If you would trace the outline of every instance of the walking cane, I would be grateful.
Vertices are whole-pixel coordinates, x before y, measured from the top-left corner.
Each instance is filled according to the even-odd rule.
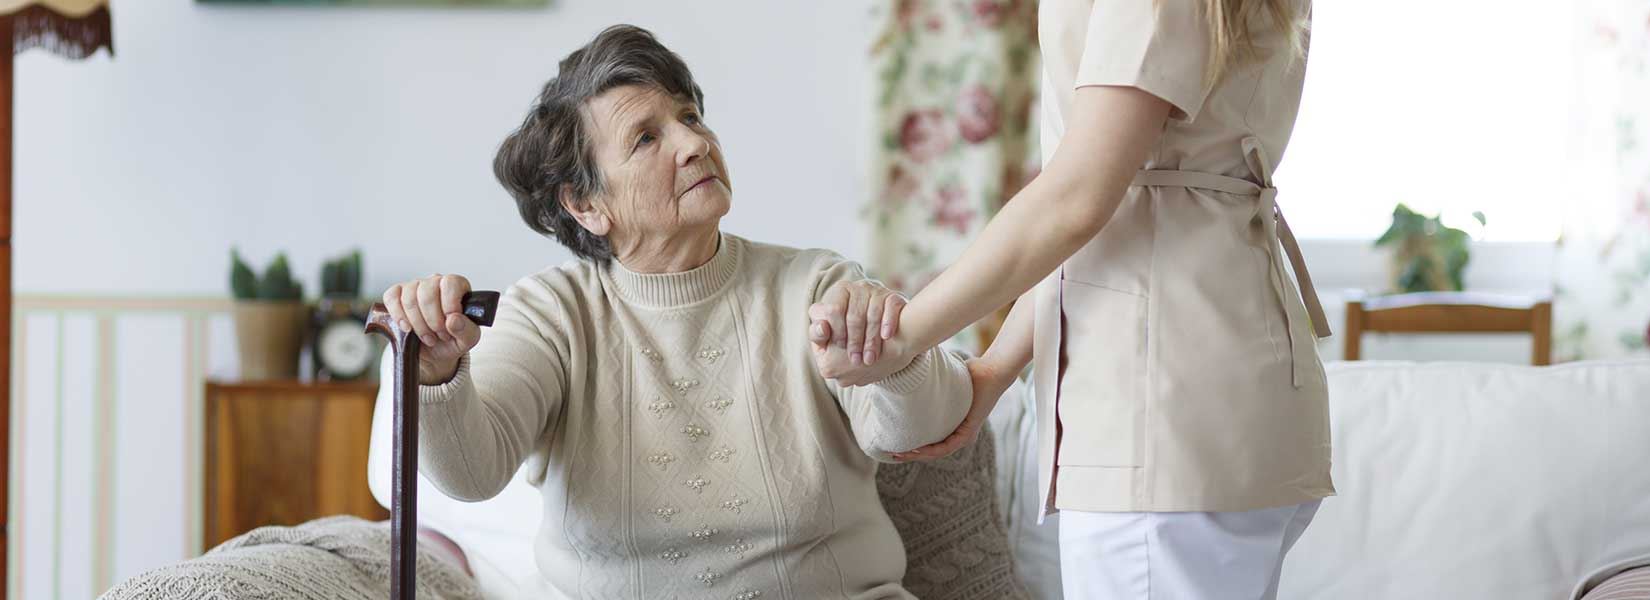
[[[415,600],[417,510],[418,378],[418,363],[421,344],[416,332],[403,330],[393,321],[383,303],[375,303],[369,314],[366,326],[367,333],[380,333],[388,338],[395,357],[393,384],[393,451],[390,590],[392,600]],[[478,291],[465,294],[462,300],[462,313],[471,321],[483,327],[492,326],[500,293],[495,291]]]

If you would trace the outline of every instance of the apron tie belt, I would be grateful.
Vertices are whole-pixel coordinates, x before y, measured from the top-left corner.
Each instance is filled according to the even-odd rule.
[[[1153,187],[1187,187],[1257,197],[1258,203],[1253,219],[1259,222],[1263,230],[1271,265],[1271,286],[1284,304],[1284,313],[1292,360],[1294,364],[1293,384],[1300,387],[1303,354],[1298,347],[1294,329],[1294,321],[1300,315],[1294,315],[1289,302],[1294,298],[1300,298],[1315,336],[1321,339],[1332,334],[1296,239],[1276,202],[1277,188],[1272,184],[1270,163],[1258,138],[1251,136],[1242,140],[1245,160],[1258,183],[1243,179],[1202,172],[1174,170],[1140,170],[1133,181],[1132,186]],[[1285,268],[1292,268],[1300,287],[1299,291],[1285,274]],[[1290,264],[1285,266],[1285,256]]]

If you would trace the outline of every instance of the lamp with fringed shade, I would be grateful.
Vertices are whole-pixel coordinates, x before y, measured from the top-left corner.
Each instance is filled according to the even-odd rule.
[[[0,41],[11,46],[9,51],[0,51],[0,341],[0,403],[0,595],[9,589],[6,569],[10,540],[8,533],[9,493],[10,369],[12,326],[12,193],[13,141],[12,128],[15,54],[37,48],[71,59],[84,59],[101,48],[113,55],[110,14],[107,0],[0,0]]]

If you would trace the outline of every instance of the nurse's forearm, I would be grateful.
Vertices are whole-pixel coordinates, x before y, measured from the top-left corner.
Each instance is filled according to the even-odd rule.
[[[930,348],[1024,293],[1100,232],[1111,217],[1158,136],[1169,113],[1169,103],[1138,89],[1119,87],[1083,87],[1075,95],[1070,126],[1044,172],[1011,199],[953,265],[916,295],[902,313],[898,337],[905,337],[913,349]]]
[[[1027,291],[1091,239],[1110,218],[1109,209],[1114,209],[1119,199],[1085,198],[1086,202],[1077,202],[1077,192],[1049,180],[1045,175],[1035,179],[1003,208],[956,262],[916,295],[902,312],[899,336],[911,335],[914,349],[932,347]],[[1127,184],[1125,180],[1112,195],[1120,197]]]

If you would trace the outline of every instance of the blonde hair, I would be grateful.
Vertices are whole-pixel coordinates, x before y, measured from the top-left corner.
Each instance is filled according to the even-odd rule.
[[[1205,75],[1206,83],[1213,84],[1236,62],[1264,57],[1255,40],[1263,34],[1274,32],[1282,34],[1287,41],[1292,61],[1304,57],[1309,15],[1299,14],[1302,3],[1292,0],[1200,0],[1201,9],[1208,25],[1209,45],[1209,60]]]

